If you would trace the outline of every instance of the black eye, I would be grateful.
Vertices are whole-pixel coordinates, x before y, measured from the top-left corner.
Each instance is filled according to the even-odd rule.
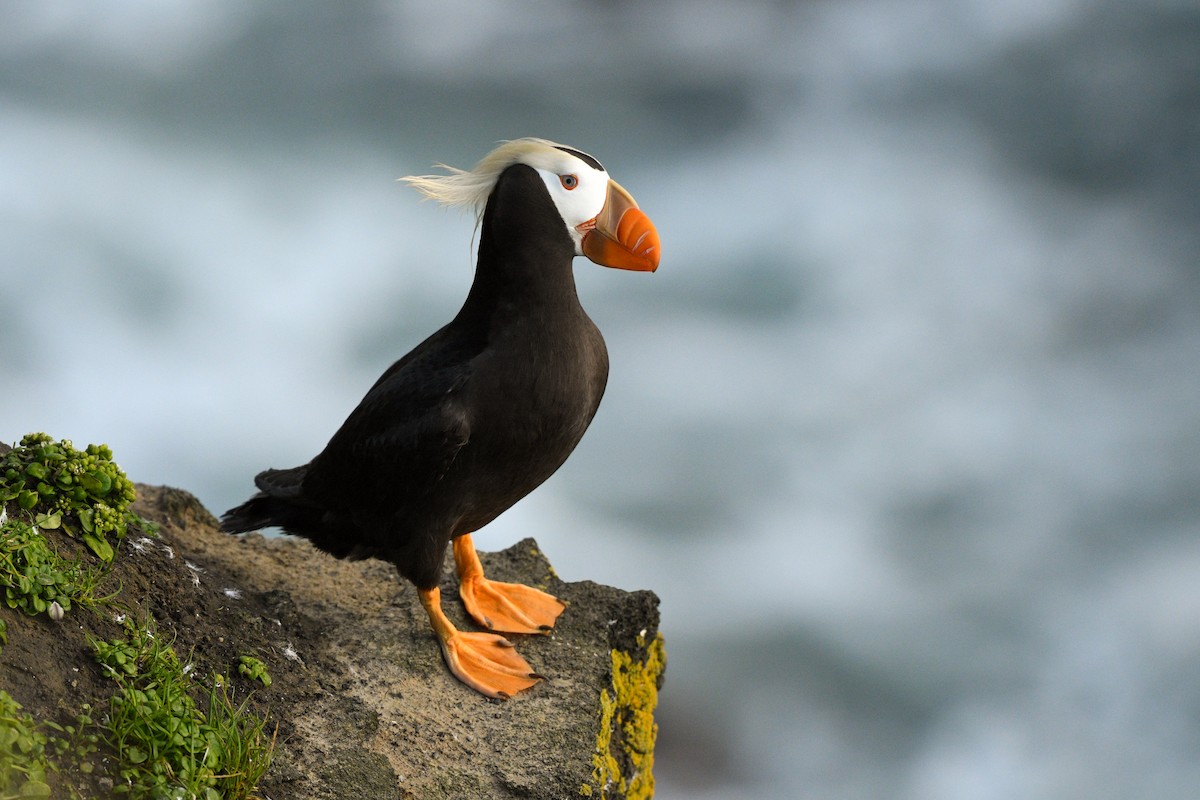
[[[579,180],[577,176],[573,174],[560,175],[560,181],[563,187],[568,190],[573,190],[578,186]]]

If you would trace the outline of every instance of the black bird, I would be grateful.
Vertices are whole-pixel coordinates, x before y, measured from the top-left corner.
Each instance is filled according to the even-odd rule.
[[[602,336],[579,304],[571,265],[578,254],[602,265],[640,271],[655,271],[659,261],[659,237],[652,223],[593,156],[549,141],[529,138],[503,143],[469,171],[445,167],[449,174],[404,178],[426,196],[447,205],[469,207],[483,218],[475,277],[465,303],[455,318],[394,364],[377,381],[319,455],[303,466],[263,471],[254,480],[260,492],[222,517],[222,529],[233,534],[276,525],[341,559],[377,558],[390,562],[417,587],[451,672],[462,682],[489,697],[506,698],[541,680],[507,640],[495,633],[459,632],[442,612],[438,584],[447,545],[452,541],[462,597],[471,617],[490,631],[548,633],[565,605],[531,586],[487,581],[470,537],[552,475],[573,451],[595,414],[607,381],[608,357]]]

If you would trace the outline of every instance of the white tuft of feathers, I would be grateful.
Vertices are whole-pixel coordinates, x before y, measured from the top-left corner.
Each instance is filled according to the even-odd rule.
[[[442,164],[435,165],[449,172],[445,175],[407,176],[399,179],[423,194],[426,199],[431,199],[445,206],[471,209],[478,218],[482,216],[487,199],[504,169],[516,163],[523,163],[538,169],[553,170],[564,154],[563,146],[549,140],[530,137],[503,142],[481,160],[469,171]]]

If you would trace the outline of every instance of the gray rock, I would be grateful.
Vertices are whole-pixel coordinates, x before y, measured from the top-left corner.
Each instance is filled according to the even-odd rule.
[[[131,581],[147,594],[147,607],[176,637],[176,649],[194,647],[197,659],[236,664],[237,654],[252,654],[268,665],[272,686],[255,688],[253,703],[278,729],[274,759],[260,791],[270,799],[485,798],[652,797],[653,790],[654,705],[666,665],[658,630],[658,600],[650,591],[628,592],[590,582],[561,582],[533,539],[526,539],[501,552],[480,554],[489,578],[536,585],[569,603],[550,636],[509,636],[520,652],[547,680],[506,702],[487,700],[450,676],[415,592],[391,567],[378,561],[340,562],[291,537],[231,536],[218,532],[214,517],[190,494],[174,489],[139,485],[138,513],[162,523],[161,539],[135,556],[123,551],[117,562],[154,571],[149,581]],[[447,614],[461,629],[473,629],[461,608],[451,568],[441,588]]]

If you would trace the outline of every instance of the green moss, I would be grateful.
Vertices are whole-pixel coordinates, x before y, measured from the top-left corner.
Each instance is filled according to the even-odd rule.
[[[653,715],[656,706],[659,680],[665,667],[666,658],[663,638],[661,632],[646,648],[644,639],[638,637],[638,645],[647,651],[642,661],[632,653],[613,649],[612,654],[612,687],[601,691],[599,730],[593,761],[592,781],[582,785],[578,794],[586,797],[613,798],[620,797],[632,800],[644,800],[654,795],[653,753],[657,730]]]

